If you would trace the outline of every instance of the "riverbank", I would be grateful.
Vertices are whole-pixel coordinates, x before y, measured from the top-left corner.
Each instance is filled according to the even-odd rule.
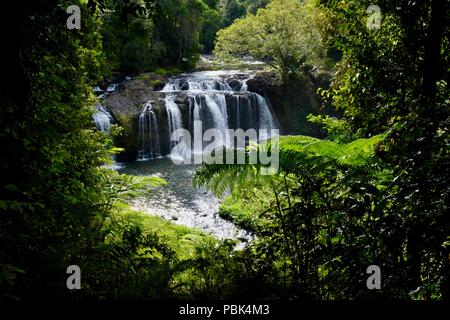
[[[118,229],[125,226],[130,229],[135,228],[139,228],[142,232],[143,237],[147,237],[155,234],[159,238],[172,250],[176,253],[178,259],[183,260],[195,257],[196,253],[196,248],[210,244],[219,243],[218,239],[211,235],[196,229],[176,224],[163,218],[132,209],[119,210],[112,215],[110,221],[104,225],[104,229],[113,228]],[[108,243],[114,243],[117,239],[112,237],[108,239]]]
[[[251,241],[253,237],[251,233],[237,227],[232,223],[224,219],[219,216],[219,207],[220,199],[217,198],[203,188],[198,189],[193,186],[193,177],[197,166],[193,165],[176,165],[168,158],[161,158],[148,161],[137,161],[133,163],[123,164],[119,170],[119,173],[140,176],[156,176],[164,179],[168,184],[152,191],[152,193],[137,199],[132,203],[132,208],[150,216],[156,216],[170,222],[171,224],[184,226],[193,229],[198,230],[215,238],[221,240],[230,239],[239,241],[241,243],[240,247]]]

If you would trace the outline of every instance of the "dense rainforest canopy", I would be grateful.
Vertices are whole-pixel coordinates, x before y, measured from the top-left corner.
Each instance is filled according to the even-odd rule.
[[[109,0],[101,4],[106,6],[103,19],[104,23],[102,31],[104,39],[104,47],[108,62],[108,67],[114,70],[120,70],[137,73],[149,70],[153,67],[168,66],[185,68],[194,67],[201,53],[211,53],[214,47],[216,33],[225,26],[229,26],[236,19],[245,15],[249,12],[253,12],[267,4],[267,1],[209,0],[169,0],[135,1]]]
[[[20,2],[16,9],[2,10],[0,31],[5,45],[0,53],[0,299],[26,299],[38,297],[64,297],[70,299],[240,298],[271,299],[450,299],[449,130],[450,98],[450,4],[444,0],[369,0],[38,0]],[[322,137],[290,136],[280,137],[280,171],[274,176],[261,176],[261,165],[201,165],[193,182],[224,197],[220,211],[236,224],[255,233],[255,240],[238,251],[235,241],[215,238],[132,210],[128,201],[166,184],[161,178],[121,175],[105,166],[120,149],[114,147],[114,140],[124,129],[115,125],[108,134],[96,130],[91,118],[98,100],[91,89],[103,81],[119,73],[135,76],[147,71],[164,76],[195,69],[201,54],[214,54],[224,62],[251,56],[263,62],[287,87],[309,81],[314,70],[330,74],[330,85],[319,90],[324,112],[311,115],[309,120],[324,131]],[[75,264],[83,267],[82,290],[66,289],[66,267]],[[368,290],[366,269],[375,264],[382,270],[382,290]],[[77,4],[81,9],[81,30],[67,30],[67,6]],[[369,28],[367,21],[372,15],[365,10],[375,4],[382,12],[380,28]],[[271,140],[257,147],[272,149]]]

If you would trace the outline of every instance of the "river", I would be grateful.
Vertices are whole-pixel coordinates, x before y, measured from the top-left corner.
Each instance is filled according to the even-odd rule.
[[[196,167],[195,165],[175,165],[170,158],[161,158],[147,161],[138,161],[122,165],[118,172],[132,175],[157,176],[163,178],[167,181],[168,185],[155,189],[152,193],[145,197],[138,199],[133,202],[133,208],[149,214],[156,215],[178,224],[198,229],[211,234],[220,239],[237,239],[243,242],[248,241],[253,237],[244,230],[238,228],[232,223],[220,217],[218,213],[219,209],[219,200],[213,195],[202,188],[198,189],[194,187],[192,182]]]
[[[255,130],[266,129],[271,130],[279,127],[265,99],[256,93],[248,91],[247,82],[255,73],[251,71],[243,71],[223,70],[221,71],[208,71],[185,74],[169,79],[161,92],[167,112],[166,120],[155,113],[151,102],[146,103],[139,118],[139,149],[135,162],[123,164],[115,167],[121,173],[136,175],[157,176],[163,178],[168,182],[166,186],[156,189],[149,195],[133,202],[133,208],[150,214],[159,216],[174,223],[198,229],[211,234],[220,239],[236,239],[243,243],[252,239],[252,235],[219,216],[219,200],[204,189],[198,189],[193,187],[193,177],[196,169],[196,165],[174,164],[171,159],[180,154],[174,154],[174,141],[169,135],[177,129],[182,128],[191,131],[195,137],[194,123],[201,120],[204,125],[203,131],[209,128]],[[101,108],[94,118],[99,129],[109,128],[107,110]],[[188,108],[181,108],[175,102],[177,97],[185,97]],[[170,146],[165,155],[162,146]],[[192,150],[187,150],[190,155]]]

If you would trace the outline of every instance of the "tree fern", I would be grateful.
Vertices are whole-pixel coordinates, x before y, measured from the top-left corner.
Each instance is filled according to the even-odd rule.
[[[338,143],[306,136],[287,136],[279,138],[279,158],[280,170],[278,174],[274,176],[264,176],[260,174],[260,170],[265,167],[260,164],[250,164],[250,153],[262,150],[265,152],[275,151],[273,142],[269,141],[264,144],[257,146],[256,149],[248,148],[245,152],[245,164],[237,164],[238,153],[243,151],[224,151],[217,164],[207,164],[200,167],[197,171],[194,180],[195,187],[204,186],[217,195],[221,195],[227,190],[233,191],[251,181],[256,182],[266,180],[268,181],[276,179],[279,173],[284,175],[295,174],[312,168],[323,167],[331,165],[346,168],[358,168],[369,173],[374,169],[371,166],[375,146],[385,138],[384,134],[365,139],[360,139],[347,144]],[[234,152],[233,158],[236,164],[218,164],[219,163],[225,163],[224,159],[229,152]]]
[[[112,172],[104,176],[106,185],[108,186],[105,190],[106,199],[108,203],[117,203],[126,202],[131,199],[141,196],[152,191],[152,189],[166,185],[167,183],[164,179],[154,176],[147,177],[143,176],[135,176],[123,174],[119,174],[115,172]]]
[[[248,152],[245,152],[245,164],[236,164],[237,160],[237,156],[240,151],[235,151],[234,156],[235,164],[209,164],[201,166],[197,171],[194,180],[194,186],[199,187],[204,186],[216,195],[221,195],[229,189],[232,193],[237,188],[244,185],[249,181],[254,181],[264,178],[258,174],[259,170],[259,165],[249,165],[249,156]],[[224,156],[227,154],[234,151],[225,151]]]

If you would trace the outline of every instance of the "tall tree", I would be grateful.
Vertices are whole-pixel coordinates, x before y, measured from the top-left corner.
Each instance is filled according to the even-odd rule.
[[[103,212],[99,205],[102,201],[101,183],[103,174],[99,167],[108,157],[105,147],[105,138],[93,130],[92,117],[92,106],[95,102],[92,92],[92,85],[101,78],[100,68],[103,57],[101,52],[100,23],[97,15],[91,15],[85,3],[77,3],[81,9],[82,21],[81,30],[69,30],[66,26],[67,15],[66,10],[74,1],[52,0],[22,2],[13,12],[14,21],[2,16],[2,23],[12,23],[8,28],[2,26],[2,31],[7,33],[6,39],[12,39],[9,46],[0,54],[1,76],[2,80],[0,118],[2,152],[0,158],[0,209],[2,217],[0,224],[0,279],[2,283],[1,294],[24,296],[38,294],[42,297],[64,292],[64,273],[72,258],[84,250],[95,233],[85,232]],[[8,274],[2,266],[14,266],[12,273],[18,273],[15,287],[9,287]]]
[[[256,15],[250,15],[242,19],[237,20],[233,25],[219,32],[215,52],[221,58],[237,57],[248,55],[267,63],[280,72],[284,79],[301,74],[311,66],[318,63],[324,54],[324,48],[321,35],[316,23],[316,15],[320,15],[319,10],[315,8],[312,0],[301,3],[295,0],[274,0],[265,8],[259,10]]]
[[[334,107],[343,110],[346,119],[356,133],[364,135],[391,129],[390,139],[379,149],[394,170],[395,181],[393,181],[385,210],[391,222],[389,226],[391,235],[384,240],[394,246],[403,245],[407,253],[399,259],[397,255],[393,255],[389,264],[405,270],[397,286],[405,291],[418,289],[417,294],[427,299],[436,294],[435,286],[441,286],[438,295],[449,298],[449,247],[446,243],[450,234],[448,209],[444,203],[448,202],[449,189],[448,184],[449,151],[446,145],[449,138],[448,126],[449,120],[449,52],[449,1],[430,0],[421,2],[401,1],[377,1],[383,17],[380,29],[366,28],[367,15],[363,14],[373,2],[321,1],[330,10],[332,21],[340,27],[335,29],[336,46],[343,52],[343,59],[339,64],[330,90],[324,96],[331,97]],[[391,252],[395,252],[395,247],[390,247]]]

